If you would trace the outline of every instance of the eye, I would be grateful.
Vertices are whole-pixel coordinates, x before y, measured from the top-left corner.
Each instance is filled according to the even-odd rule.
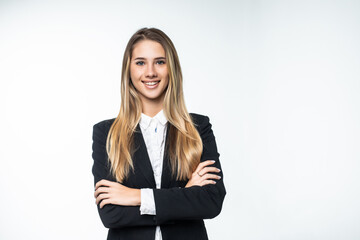
[[[144,62],[143,61],[139,61],[134,64],[138,65],[144,65]]]
[[[164,62],[166,61],[160,60],[156,62],[159,64],[161,65],[166,63]]]

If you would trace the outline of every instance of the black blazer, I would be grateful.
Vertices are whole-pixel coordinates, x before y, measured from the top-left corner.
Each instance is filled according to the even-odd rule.
[[[216,217],[221,211],[226,192],[223,181],[223,172],[215,173],[222,177],[220,180],[215,180],[217,184],[209,184],[202,186],[193,186],[189,188],[184,188],[188,181],[177,181],[171,178],[171,174],[169,158],[165,149],[162,175],[161,182],[161,189],[157,189],[151,164],[140,128],[138,123],[137,130],[134,134],[135,145],[138,149],[133,153],[134,173],[131,170],[128,179],[121,184],[131,188],[153,188],[156,211],[156,215],[140,215],[140,206],[124,206],[109,204],[105,205],[102,209],[97,205],[98,211],[101,219],[105,227],[109,228],[107,240],[121,239],[126,240],[151,240],[155,238],[155,234],[156,226],[160,224],[163,240],[207,240],[208,238],[203,219],[210,219]],[[92,171],[94,178],[94,185],[103,178],[112,181],[116,181],[110,174],[110,168],[107,162],[107,155],[105,147],[106,139],[109,129],[115,118],[101,121],[93,126],[93,142],[92,147],[93,151],[92,156],[94,161]],[[201,161],[210,160],[215,160],[214,166],[221,169],[217,147],[214,135],[208,117],[200,114],[190,113],[191,116],[201,136],[203,143],[203,153],[201,157]],[[168,141],[168,133],[165,140]],[[169,121],[167,124],[169,130]]]

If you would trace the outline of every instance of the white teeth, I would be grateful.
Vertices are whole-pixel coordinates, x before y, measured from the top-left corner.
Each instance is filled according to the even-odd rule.
[[[155,85],[159,82],[146,82],[148,83],[144,83],[147,85]]]

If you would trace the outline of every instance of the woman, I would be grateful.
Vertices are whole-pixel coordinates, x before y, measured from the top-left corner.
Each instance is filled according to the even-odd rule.
[[[200,114],[188,113],[184,103],[181,68],[175,47],[167,35],[157,28],[142,28],[131,37],[126,47],[123,60],[121,84],[121,105],[118,117],[101,121],[93,126],[93,158],[94,162],[92,170],[94,177],[96,203],[100,217],[105,227],[109,228],[107,239],[152,239],[159,240],[194,239],[199,240],[208,238],[203,219],[215,218],[221,211],[226,192],[214,135],[208,117]]]

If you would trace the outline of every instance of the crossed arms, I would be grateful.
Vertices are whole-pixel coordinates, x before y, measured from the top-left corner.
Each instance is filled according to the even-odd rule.
[[[177,220],[211,219],[217,216],[221,211],[226,192],[223,180],[223,175],[219,159],[220,154],[218,153],[215,139],[208,116],[204,116],[199,128],[199,132],[203,142],[203,153],[200,161],[203,162],[209,159],[215,160],[214,167],[221,169],[220,173],[221,179],[217,180],[216,184],[209,184],[202,186],[193,186],[186,188],[181,188],[153,189],[153,193],[156,207],[156,215],[140,215],[140,206],[130,206],[111,204],[106,204],[101,209],[98,203],[97,206],[100,217],[105,227],[110,228],[119,228],[133,226],[154,226],[164,224],[172,224]],[[107,155],[105,146],[107,134],[109,127],[107,122],[103,121],[93,126],[93,143],[92,147],[93,151],[92,156],[94,161],[92,171],[94,178],[94,185],[102,179],[113,181],[109,173],[109,169],[107,166]]]

